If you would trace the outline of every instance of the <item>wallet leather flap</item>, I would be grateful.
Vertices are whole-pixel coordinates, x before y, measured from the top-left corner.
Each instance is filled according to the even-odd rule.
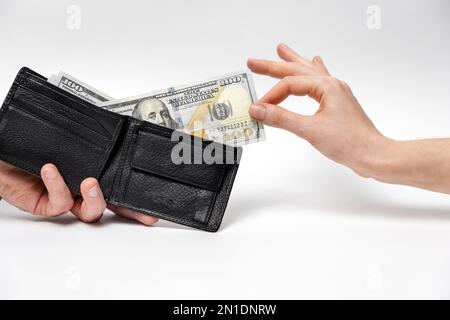
[[[134,153],[131,164],[133,168],[164,177],[187,184],[216,192],[220,189],[226,166],[225,164],[209,164],[201,163],[197,164],[191,163],[176,163],[173,158],[179,156],[174,146],[178,145],[178,148],[184,148],[185,152],[197,154],[199,158],[203,156],[203,150],[202,145],[196,145],[193,143],[188,143],[172,141],[166,137],[142,131],[139,131]]]

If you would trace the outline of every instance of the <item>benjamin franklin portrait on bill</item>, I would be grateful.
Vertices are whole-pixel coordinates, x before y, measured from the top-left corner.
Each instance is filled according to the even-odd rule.
[[[158,125],[174,129],[176,129],[176,122],[172,118],[166,105],[160,100],[153,98],[147,98],[140,101],[134,108],[132,116],[138,119],[148,121]]]

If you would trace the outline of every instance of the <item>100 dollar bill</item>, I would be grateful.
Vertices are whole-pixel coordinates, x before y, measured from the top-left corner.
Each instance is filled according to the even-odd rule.
[[[251,75],[248,71],[241,71],[192,84],[164,89],[133,97],[117,100],[108,101],[99,103],[100,107],[114,112],[131,116],[163,126],[179,130],[205,139],[232,145],[241,145],[266,139],[263,125],[249,117],[249,107],[257,100]]]
[[[80,80],[64,72],[60,72],[58,75],[54,75],[49,77],[48,81],[58,87],[76,96],[97,106],[101,105],[100,104],[113,99],[113,98],[88,85]]]

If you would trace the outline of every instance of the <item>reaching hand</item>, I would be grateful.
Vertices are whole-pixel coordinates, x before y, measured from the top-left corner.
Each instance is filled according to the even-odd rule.
[[[281,79],[275,86],[271,89],[249,110],[252,117],[268,125],[287,130],[310,142],[313,146],[330,159],[348,166],[358,172],[360,164],[364,158],[372,156],[380,146],[388,141],[376,128],[364,112],[347,84],[331,76],[321,58],[317,56],[310,61],[304,58],[282,43],[277,48],[278,55],[283,61],[273,61],[252,59],[248,59],[248,66],[253,72]],[[303,115],[286,110],[278,105],[290,95],[311,97],[320,104],[316,113],[312,116]]]

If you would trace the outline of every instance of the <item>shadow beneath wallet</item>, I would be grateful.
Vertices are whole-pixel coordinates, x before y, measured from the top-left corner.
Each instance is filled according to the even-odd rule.
[[[97,225],[99,226],[119,223],[123,224],[136,225],[149,228],[164,228],[182,230],[192,230],[192,228],[185,226],[173,223],[169,221],[162,220],[160,219],[155,225],[151,226],[145,226],[138,221],[122,217],[115,214],[111,212],[108,212]]]
[[[93,223],[86,224],[93,228],[102,228],[113,224],[134,225],[144,228],[164,228],[180,230],[193,230],[193,229],[185,226],[176,224],[168,221],[160,220],[153,226],[146,226],[138,221],[119,216],[107,210],[100,221]],[[34,216],[26,212],[19,211],[11,209],[15,211],[7,214],[0,214],[0,220],[7,221],[5,220],[24,221],[39,223],[50,223],[62,226],[69,226],[81,223],[73,214],[67,213],[57,217]],[[7,211],[10,211],[9,207]]]

